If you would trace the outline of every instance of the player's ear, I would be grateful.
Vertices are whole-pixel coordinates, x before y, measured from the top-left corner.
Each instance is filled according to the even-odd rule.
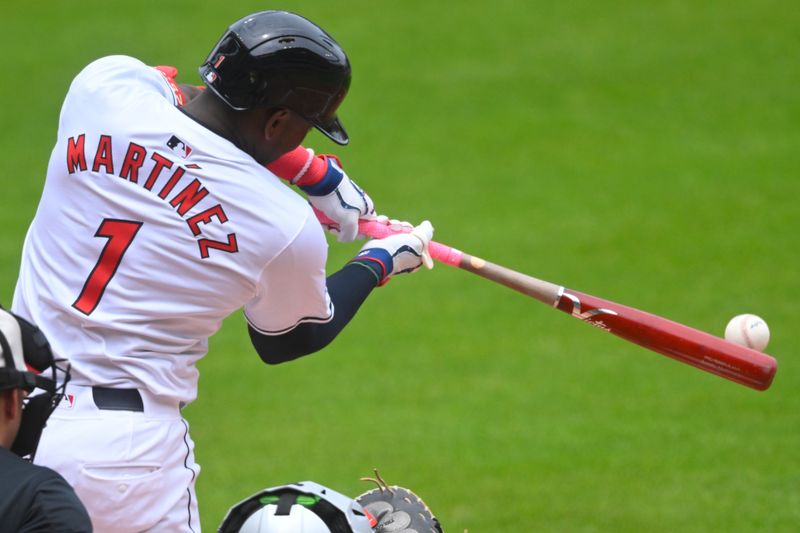
[[[264,127],[264,136],[265,140],[270,141],[274,140],[279,137],[289,122],[291,112],[285,108],[275,108],[275,109],[268,111]]]

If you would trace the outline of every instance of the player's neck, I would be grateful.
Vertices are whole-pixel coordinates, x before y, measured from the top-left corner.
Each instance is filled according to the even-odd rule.
[[[184,105],[180,109],[188,116],[205,128],[228,140],[262,165],[266,165],[281,155],[283,151],[275,152],[281,148],[279,143],[267,141],[264,136],[266,117],[269,113],[269,109],[262,109],[240,112],[235,111],[214,95],[206,91]]]
[[[232,111],[224,108],[225,104],[211,94],[204,92],[195,98],[186,103],[180,108],[184,113],[204,127],[221,136],[234,142],[236,137],[233,122],[228,116]]]

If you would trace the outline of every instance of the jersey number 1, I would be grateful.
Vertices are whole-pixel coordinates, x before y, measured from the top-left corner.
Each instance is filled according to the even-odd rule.
[[[125,253],[142,225],[142,222],[111,219],[104,219],[94,236],[109,239],[100,255],[98,261],[89,276],[77,300],[73,303],[74,307],[86,315],[91,314],[97,306],[108,284],[116,272]]]

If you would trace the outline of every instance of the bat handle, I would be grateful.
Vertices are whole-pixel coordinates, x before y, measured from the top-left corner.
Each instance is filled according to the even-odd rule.
[[[432,240],[429,245],[429,250],[432,258],[442,263],[457,267],[461,265],[463,256],[463,252],[455,248],[440,243]]]
[[[359,222],[359,234],[369,237],[379,239],[387,237],[394,234],[411,232],[410,228],[391,228],[388,223],[383,223],[377,220],[361,219]],[[432,240],[429,245],[429,251],[432,258],[438,261],[452,266],[459,267],[464,254],[460,250]],[[338,225],[318,209],[313,209],[320,223],[326,226],[334,226]]]

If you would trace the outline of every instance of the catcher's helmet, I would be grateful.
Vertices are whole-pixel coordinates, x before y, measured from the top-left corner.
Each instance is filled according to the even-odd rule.
[[[0,390],[21,389],[30,392],[39,391],[24,400],[24,406],[20,426],[10,450],[18,455],[33,460],[40,437],[47,420],[64,396],[65,387],[71,376],[69,365],[63,360],[53,358],[49,343],[42,332],[35,326],[22,318],[0,308]],[[50,374],[46,378],[45,372]]]
[[[351,68],[345,53],[332,37],[315,24],[296,14],[283,11],[263,11],[248,16],[234,23],[222,37],[199,70],[204,83],[233,109],[241,111],[259,107],[285,107],[297,113],[338,144],[347,144],[350,140],[335,112],[348,91],[351,77]]]
[[[333,490],[311,481],[305,481],[266,489],[255,494],[230,509],[219,529],[219,533],[374,533],[371,524],[375,521],[356,501]]]

